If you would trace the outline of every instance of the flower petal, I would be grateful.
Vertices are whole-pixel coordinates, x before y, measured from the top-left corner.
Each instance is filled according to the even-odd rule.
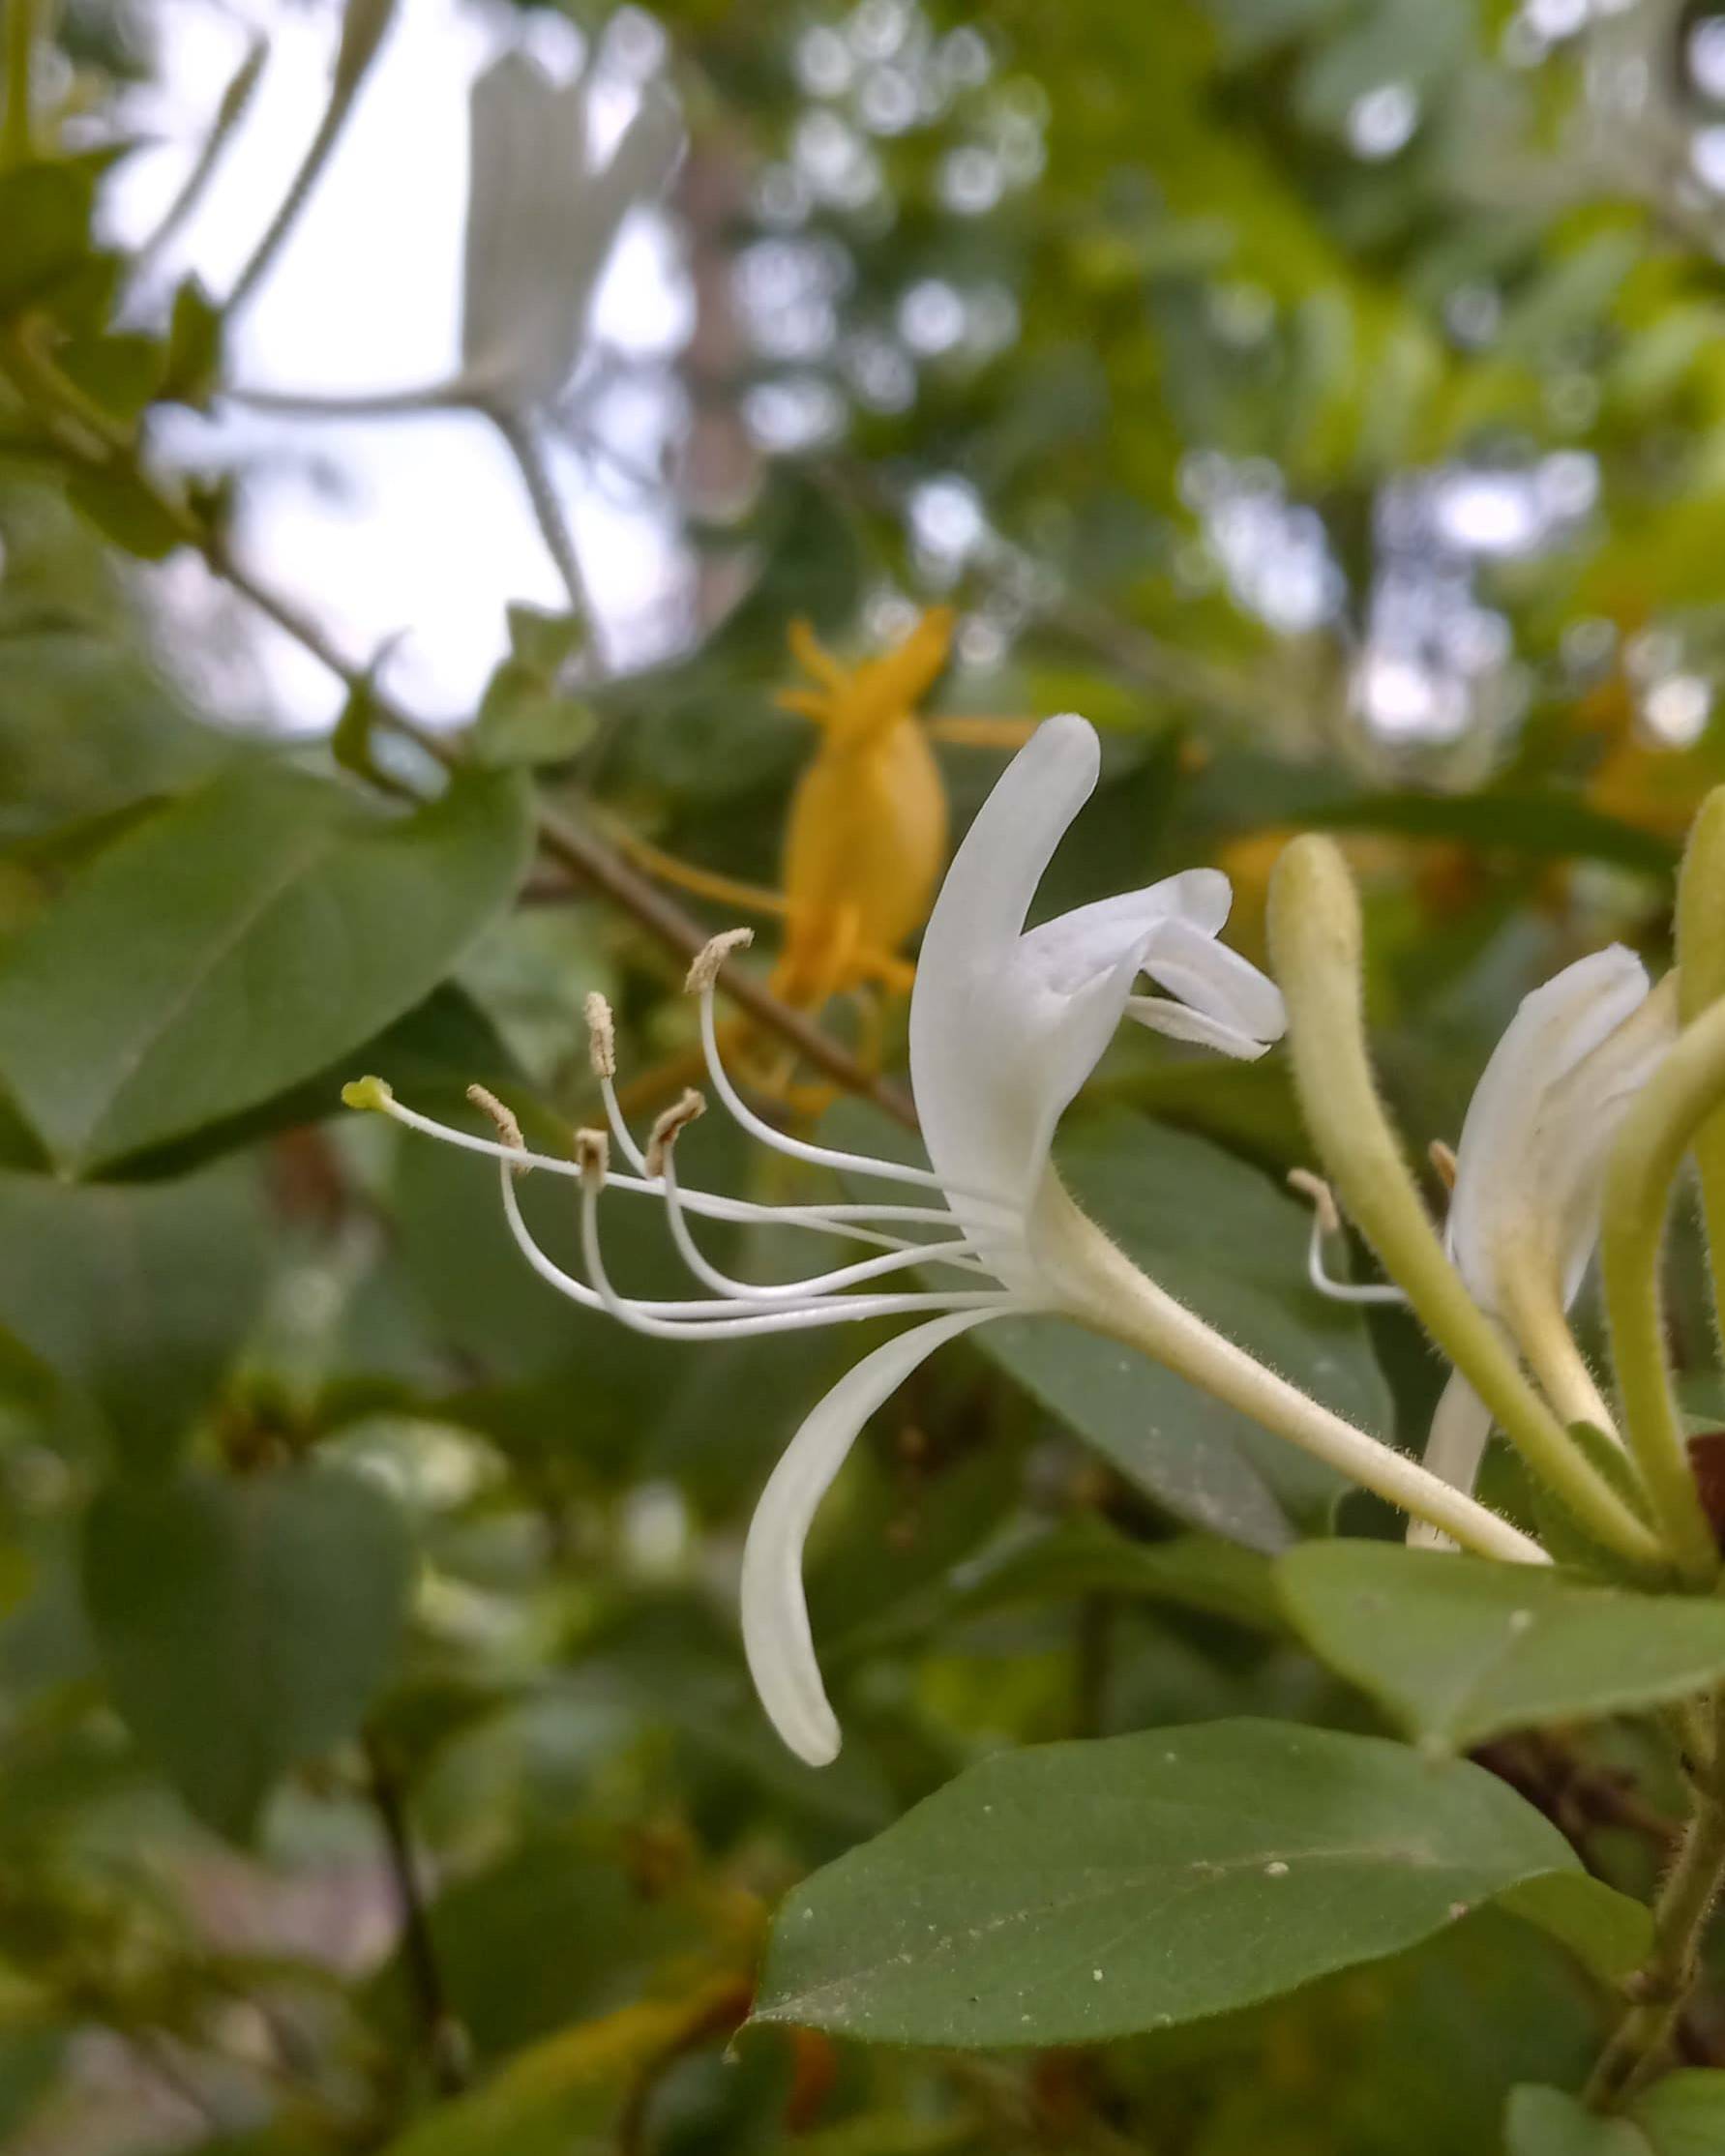
[[[1074,909],[1034,929],[1023,937],[1020,950],[1049,987],[1069,993],[1105,971],[1110,971],[1128,951],[1142,950],[1146,934],[1175,921],[1185,923],[1205,938],[1215,935],[1225,924],[1233,898],[1227,876],[1213,869],[1195,869],[1168,877],[1146,888]]]
[[[1287,1026],[1286,1006],[1277,986],[1237,953],[1180,918],[1162,923],[1142,956],[1140,968],[1197,1011],[1265,1045],[1282,1038]]]
[[[741,1590],[742,1632],[747,1659],[761,1702],[787,1745],[811,1765],[830,1764],[840,1747],[840,1730],[826,1697],[816,1658],[802,1581],[803,1550],[814,1514],[868,1418],[937,1347],[997,1314],[966,1312],[944,1315],[893,1338],[848,1370],[806,1418],[770,1476],[750,1524],[743,1559]]]
[[[1660,998],[1649,1025],[1628,1025],[1650,993],[1646,969],[1630,951],[1614,945],[1568,966],[1525,998],[1490,1058],[1470,1105],[1457,1149],[1456,1178],[1446,1232],[1450,1250],[1472,1292],[1487,1310],[1498,1306],[1496,1276],[1501,1246],[1512,1236],[1522,1262],[1530,1249],[1544,1250],[1561,1278],[1566,1298],[1577,1290],[1592,1245],[1598,1187],[1616,1116],[1670,1040]]]
[[[580,81],[560,87],[524,54],[509,51],[475,79],[470,98],[470,167],[464,254],[461,340],[464,370],[493,394],[523,403],[544,401],[558,394],[573,368],[586,295],[561,272],[568,228],[580,226],[586,149],[585,98]]]
[[[1471,1493],[1474,1487],[1492,1427],[1491,1413],[1460,1371],[1453,1371],[1435,1409],[1423,1460],[1426,1468],[1455,1489]],[[1406,1539],[1414,1547],[1454,1548],[1448,1537],[1425,1522],[1412,1522]]]
[[[1125,1016],[1167,1038],[1209,1048],[1237,1060],[1255,1060],[1267,1052],[1270,1043],[1225,1021],[1208,1017],[1185,1003],[1169,998],[1132,994],[1126,1001]]]
[[[1061,998],[1026,1001],[1023,977],[1014,962],[1026,913],[1062,835],[1093,788],[1100,764],[1096,734],[1083,719],[1069,715],[1046,722],[1007,767],[961,842],[936,901],[922,943],[909,1017],[910,1077],[925,1143],[936,1170],[953,1184],[991,1191],[1011,1201],[1025,1196],[1040,1167],[1037,1150],[1047,1091],[1042,1066],[1049,1021],[1059,1017]]]

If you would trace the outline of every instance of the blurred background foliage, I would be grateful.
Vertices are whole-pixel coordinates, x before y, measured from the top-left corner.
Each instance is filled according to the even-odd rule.
[[[1531,984],[1608,937],[1665,960],[1676,847],[1700,794],[1724,777],[1725,18],[1699,0],[1005,0],[410,7],[69,0],[56,16],[6,0],[13,59],[0,231],[0,2138],[34,2156],[166,2148],[848,2152],[1152,2149],[1189,2156],[1422,2156],[1488,2147],[1513,2082],[1576,2080],[1601,2027],[1602,1997],[1541,1934],[1489,1911],[1409,1955],[1199,2028],[1088,2051],[961,2059],[737,2029],[770,1906],[789,1884],[994,1747],[1257,1711],[1367,1728],[1371,1711],[1294,1645],[1264,1584],[1265,1555],[1337,1515],[1328,1479],[1166,1376],[1026,1325],[944,1356],[879,1417],[818,1524],[810,1598],[848,1743],[819,1776],[784,1755],[749,1695],[731,1615],[741,1531],[770,1462],[838,1364],[826,1334],[684,1351],[588,1319],[525,1274],[478,1165],[338,1115],[339,1081],[368,1068],[441,1113],[483,1078],[554,1145],[591,1112],[582,993],[611,996],[633,1097],[654,1107],[687,1076],[686,939],[732,923],[676,866],[772,891],[811,723],[783,707],[799,617],[851,668],[952,608],[950,655],[920,699],[957,828],[993,780],[1013,723],[1076,707],[1105,730],[1105,787],[1043,898],[1052,909],[1210,860],[1235,879],[1234,941],[1261,957],[1264,878],[1291,829],[1338,829],[1368,890],[1379,1051],[1409,1134],[1451,1139],[1487,1048]],[[402,256],[456,258],[461,234],[413,175],[461,169],[461,109],[425,92],[517,44],[563,78],[580,67],[611,138],[645,96],[674,98],[688,150],[664,192],[633,205],[569,376],[532,416],[586,586],[574,615],[485,422],[483,488],[456,415],[320,420],[236,398],[412,387],[367,325]],[[1220,1068],[1139,1037],[1116,1045],[1070,1133],[1072,1172],[1162,1280],[1374,1429],[1418,1436],[1438,1373],[1399,1315],[1337,1319],[1303,1285],[1304,1215],[1277,1183],[1304,1155],[1282,1063]],[[757,1079],[803,1126],[852,1080],[901,1108],[903,994],[851,984],[737,1019]],[[1622,1737],[1581,1758],[1535,1748],[1506,1763],[1621,1884],[1646,1885],[1659,1837],[1621,1797]],[[335,87],[342,140],[280,252],[242,274]],[[818,1189],[707,1122],[687,1143],[718,1187],[793,1197]],[[623,1223],[632,1279],[676,1277],[651,1222]],[[33,140],[17,133],[17,26],[37,28]],[[1679,1302],[1698,1400],[1718,1384],[1704,1316]],[[160,225],[214,127],[222,135],[200,200]],[[291,154],[246,163],[263,111]]]

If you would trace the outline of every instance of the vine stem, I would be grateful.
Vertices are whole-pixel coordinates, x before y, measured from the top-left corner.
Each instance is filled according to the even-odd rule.
[[[270,270],[299,218],[341,139],[359,92],[396,12],[397,0],[347,0],[329,98],[311,142],[271,221],[234,281],[223,310],[231,316],[244,307]]]
[[[575,613],[591,633],[597,618],[570,525],[545,458],[542,438],[530,414],[498,408],[489,414],[517,466],[531,512]]]
[[[72,461],[120,475],[146,491],[215,575],[306,650],[349,690],[364,692],[375,720],[448,769],[460,762],[459,749],[384,696],[364,667],[347,659],[310,613],[236,562],[223,539],[183,501],[164,490],[143,470],[130,435],[66,380],[24,329],[0,336],[0,366],[28,403],[43,416],[55,446]],[[535,803],[538,851],[571,876],[604,895],[666,949],[687,963],[710,942],[710,931],[591,828],[541,800]],[[718,977],[721,989],[748,1017],[793,1048],[805,1061],[852,1094],[871,1100],[907,1128],[916,1129],[914,1110],[900,1089],[868,1069],[808,1016],[781,999],[764,982],[727,963]]]
[[[430,1921],[402,1791],[383,1745],[369,1733],[363,1740],[371,1798],[381,1828],[402,1921],[402,1954],[428,2064],[440,2094],[453,2097],[468,2084],[467,2037],[451,2004]]]
[[[1656,2072],[1700,1974],[1702,1944],[1708,1922],[1725,1881],[1725,1687],[1721,1687],[1710,1699],[1711,1745],[1710,1757],[1694,1765],[1695,1809],[1654,1908],[1654,1940],[1651,1955],[1630,1984],[1632,2004],[1612,2035],[1590,2079],[1585,2097],[1595,2109],[1607,2110],[1630,2096]]]
[[[4,102],[0,108],[0,168],[22,163],[31,157],[34,145],[33,62],[40,26],[38,0],[7,0],[4,53]]]

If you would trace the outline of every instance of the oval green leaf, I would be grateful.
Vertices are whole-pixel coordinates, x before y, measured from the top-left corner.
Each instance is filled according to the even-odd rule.
[[[351,790],[274,762],[242,766],[159,812],[110,846],[0,961],[0,1070],[58,1166],[80,1174],[104,1168],[247,1109],[314,1074],[419,1002],[511,896],[528,858],[528,810],[520,782],[499,773],[461,776],[438,801],[409,815],[383,813]]]
[[[117,1705],[138,1739],[201,1819],[233,1839],[248,1836],[274,1782],[291,1764],[322,1754],[355,1731],[395,1653],[405,1610],[412,1556],[402,1515],[376,1486],[348,1473],[299,1468],[239,1479],[189,1475],[172,1482],[117,1484],[98,1496],[86,1521],[83,1550],[84,1596]]]
[[[1330,1971],[1399,1952],[1521,1881],[1580,1867],[1561,1835],[1503,1784],[1466,1762],[1434,1763],[1384,1740],[1242,1720],[1000,1755],[967,1771],[877,1838],[815,1875],[784,1903],[774,1924],[756,2017],[877,2042],[981,2047],[1097,2042],[1247,2006]]]
[[[1618,1712],[1683,1697],[1725,1674],[1725,1604],[1710,1598],[1646,1594],[1589,1582],[1556,1571],[1383,1544],[1332,1542],[1307,1545],[1282,1557],[1277,1569],[1283,1603],[1293,1622],[1321,1659],[1381,1702],[1408,1733],[1429,1746],[1461,1751],[1506,1731]]]

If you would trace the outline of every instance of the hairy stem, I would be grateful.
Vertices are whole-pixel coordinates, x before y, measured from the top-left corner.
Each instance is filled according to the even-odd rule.
[[[1378,1093],[1365,1038],[1362,991],[1362,932],[1357,896],[1343,859],[1331,841],[1308,836],[1291,843],[1278,864],[1270,891],[1269,931],[1277,977],[1287,1001],[1294,1073],[1300,1103],[1325,1168],[1353,1217],[1438,1345],[1465,1376],[1530,1466],[1599,1541],[1640,1564],[1657,1564],[1667,1555],[1659,1541],[1578,1448],[1528,1377],[1497,1325],[1474,1302],[1431,1222]]]
[[[1096,1331],[1131,1345],[1415,1518],[1428,1522],[1465,1548],[1501,1560],[1542,1564],[1550,1561],[1538,1544],[1468,1494],[1325,1407],[1230,1341],[1143,1274],[1080,1209],[1052,1172],[1044,1180],[1035,1202],[1033,1227],[1040,1262],[1064,1292],[1066,1314]]]
[[[1719,1572],[1719,1550],[1698,1492],[1668,1365],[1660,1271],[1672,1187],[1688,1148],[1725,1097],[1725,1002],[1719,1002],[1688,1024],[1625,1113],[1607,1169],[1600,1242],[1601,1275],[1625,1432],[1668,1547],[1692,1583],[1707,1586]]]
[[[1720,1784],[1719,1761],[1725,1755],[1725,1687],[1711,1699],[1711,1757],[1697,1770],[1695,1809],[1654,1908],[1654,1950],[1630,1986],[1633,2002],[1608,2043],[1588,2084],[1587,2101],[1605,2110],[1634,2093],[1657,2071],[1700,1974],[1702,1945],[1710,1916],[1725,1882],[1725,1787]]]
[[[1677,928],[1680,1013],[1687,1025],[1725,996],[1725,787],[1718,787],[1706,798],[1693,824],[1679,883]],[[1698,1169],[1713,1290],[1715,1319],[1721,1341],[1725,1343],[1725,1113],[1715,1113],[1697,1131],[1692,1147]]]

